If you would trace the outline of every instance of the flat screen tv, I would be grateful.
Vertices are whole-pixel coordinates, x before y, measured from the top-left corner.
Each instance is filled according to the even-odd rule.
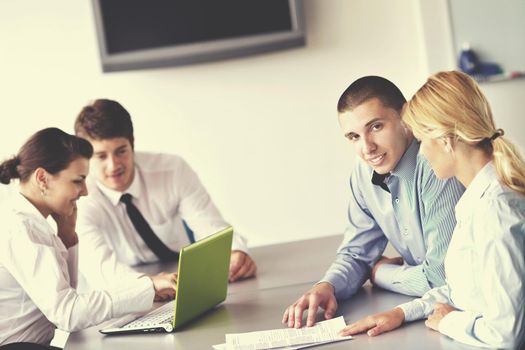
[[[104,72],[183,65],[212,61],[301,46],[305,44],[304,27],[300,0],[92,0],[102,65]]]

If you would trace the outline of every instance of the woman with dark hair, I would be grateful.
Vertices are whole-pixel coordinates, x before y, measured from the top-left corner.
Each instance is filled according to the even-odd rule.
[[[85,182],[93,150],[89,142],[55,128],[47,128],[36,133],[24,144],[16,156],[0,164],[0,183],[9,184],[12,179],[19,179],[19,193],[2,208],[2,230],[0,234],[0,316],[0,345],[16,342],[30,342],[48,345],[53,337],[55,326],[68,332],[81,329],[127,313],[145,311],[151,308],[155,295],[163,291],[173,297],[176,276],[172,274],[162,274],[150,278],[146,276],[119,280],[118,286],[108,290],[98,290],[83,294],[77,293],[78,239],[75,231],[77,200],[88,193]],[[50,215],[55,222],[56,230],[46,220]]]

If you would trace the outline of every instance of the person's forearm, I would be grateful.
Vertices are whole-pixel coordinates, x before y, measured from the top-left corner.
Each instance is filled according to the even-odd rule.
[[[320,282],[329,282],[334,288],[336,299],[347,299],[357,292],[357,291],[364,283],[368,279],[370,267],[364,263],[350,257],[344,257],[338,256],[335,262],[334,261]]]
[[[405,265],[401,265],[385,264],[380,265],[376,271],[375,276],[374,284],[384,289],[398,293],[413,296],[421,296],[431,289],[423,269],[422,265],[415,266]]]

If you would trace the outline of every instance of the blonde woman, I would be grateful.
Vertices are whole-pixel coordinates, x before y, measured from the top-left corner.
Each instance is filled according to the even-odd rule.
[[[88,173],[89,160],[93,153],[93,149],[89,142],[66,133],[56,128],[47,128],[36,133],[24,144],[17,155],[0,164],[0,183],[9,184],[12,179],[18,179],[20,183],[18,194],[2,207],[2,227],[0,235],[0,345],[18,342],[28,342],[48,345],[52,338],[56,327],[66,331],[75,331],[130,312],[147,311],[152,305],[155,295],[159,298],[166,295],[173,297],[176,278],[174,274],[160,274],[152,277],[144,276],[118,280],[119,284],[105,290],[96,290],[82,295],[76,292],[78,269],[78,238],[75,230],[77,206],[77,199],[87,194],[85,180]],[[46,220],[50,217],[56,222],[56,231]]]
[[[525,165],[513,144],[503,137],[504,132],[495,126],[490,106],[474,80],[463,73],[453,71],[438,73],[430,77],[405,107],[402,118],[421,142],[421,151],[430,162],[437,176],[443,178],[455,176],[467,189],[455,207],[457,223],[445,260],[446,285],[429,291],[422,297],[401,305],[389,311],[370,316],[346,327],[341,333],[347,335],[365,332],[371,337],[396,328],[405,322],[426,318],[426,326],[459,341],[470,345],[503,348],[518,348],[524,343],[525,287]]]

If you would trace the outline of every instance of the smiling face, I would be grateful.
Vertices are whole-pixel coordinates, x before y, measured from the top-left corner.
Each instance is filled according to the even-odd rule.
[[[106,187],[119,192],[125,192],[132,183],[134,175],[134,152],[130,142],[127,138],[119,137],[114,138],[99,140],[89,140],[94,149],[94,155],[91,161],[91,169],[96,179]]]
[[[89,160],[81,157],[72,161],[67,168],[53,175],[48,174],[47,187],[45,198],[46,205],[49,212],[61,215],[68,216],[72,215],[76,207],[77,200],[82,196],[87,195],[87,190],[85,180],[88,174],[89,168]]]
[[[409,145],[413,138],[411,132],[403,126],[399,113],[395,110],[384,106],[378,98],[373,98],[361,104],[352,110],[344,112],[339,114],[339,122],[345,136],[353,145],[358,156],[374,169],[378,174],[385,174],[391,172],[396,166]]]

